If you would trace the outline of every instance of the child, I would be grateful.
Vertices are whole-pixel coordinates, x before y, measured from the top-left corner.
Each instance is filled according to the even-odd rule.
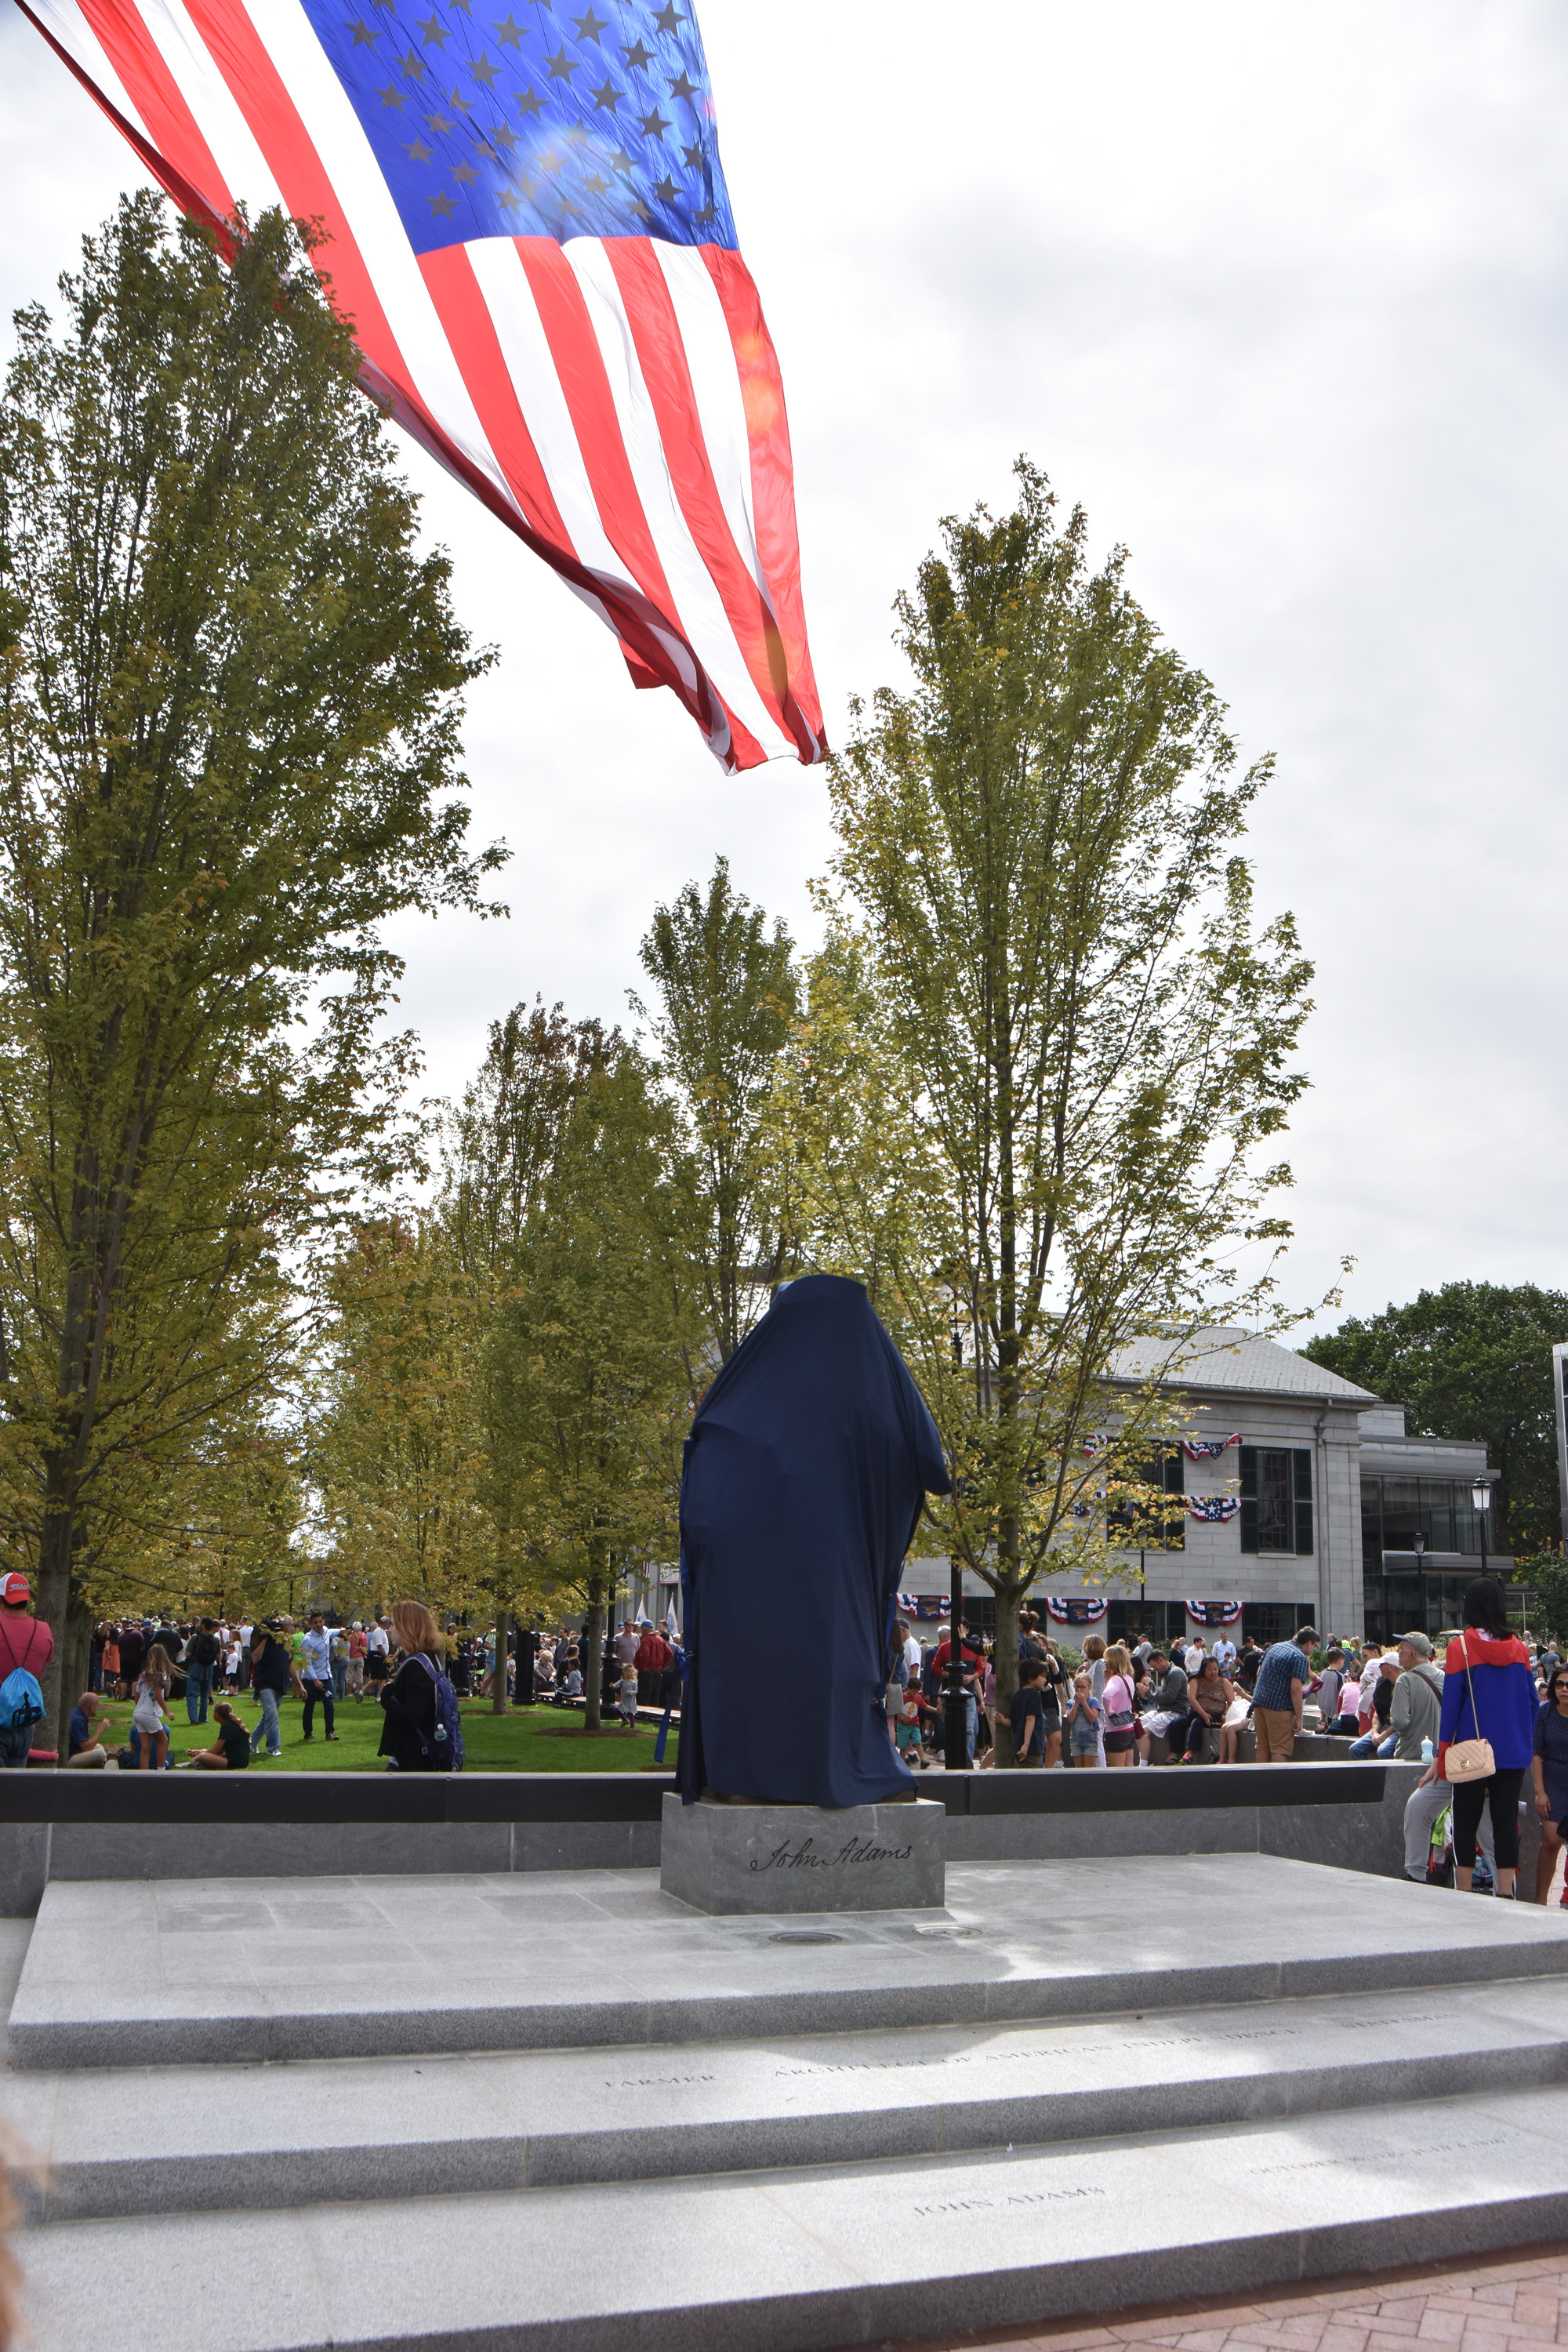
[[[172,1668],[165,1650],[156,1643],[148,1651],[143,1670],[138,1681],[132,1727],[138,1739],[140,1769],[151,1769],[155,1753],[156,1769],[164,1769],[168,1748],[169,1725],[163,1709],[172,1683]]]
[[[629,1661],[623,1665],[621,1678],[616,1688],[618,1713],[627,1732],[635,1732],[637,1698],[637,1679],[634,1664]]]
[[[1100,1704],[1093,1698],[1090,1676],[1081,1672],[1075,1679],[1074,1698],[1068,1709],[1065,1720],[1069,1729],[1071,1763],[1082,1767],[1098,1764],[1100,1713]]]
[[[922,1769],[927,1768],[927,1759],[921,1748],[921,1701],[918,1687],[913,1685],[900,1694],[901,1705],[893,1721],[896,1746],[906,1765]]]

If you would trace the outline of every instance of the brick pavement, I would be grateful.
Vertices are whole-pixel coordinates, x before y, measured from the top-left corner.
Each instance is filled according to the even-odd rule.
[[[1415,2352],[1415,2347],[1454,2347],[1457,2352],[1538,2352],[1542,2345],[1568,2346],[1568,2244],[1565,2240],[1453,2263],[1436,2262],[1324,2280],[1255,2298],[1219,2295],[1016,2326],[884,2342],[879,2352],[1117,2352],[1117,2347],[1157,2346],[1177,2352]]]

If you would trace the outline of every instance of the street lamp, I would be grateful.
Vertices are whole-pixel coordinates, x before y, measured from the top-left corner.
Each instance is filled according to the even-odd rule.
[[[1487,1573],[1488,1547],[1487,1542],[1488,1519],[1490,1507],[1490,1486],[1488,1481],[1478,1478],[1472,1487],[1472,1499],[1477,1517],[1480,1538],[1481,1572],[1483,1576]]]
[[[1426,1624],[1427,1612],[1426,1601],[1423,1562],[1427,1542],[1424,1532],[1417,1531],[1411,1537],[1411,1546],[1416,1563],[1419,1614],[1422,1630],[1430,1631]]]

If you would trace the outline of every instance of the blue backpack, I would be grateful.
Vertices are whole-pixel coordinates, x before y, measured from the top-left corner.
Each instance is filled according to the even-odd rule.
[[[25,1667],[16,1666],[0,1684],[0,1728],[21,1729],[43,1719],[46,1713],[39,1682]]]
[[[457,1695],[450,1678],[437,1668],[423,1652],[414,1652],[434,1683],[435,1712],[433,1730],[430,1738],[417,1733],[423,1752],[437,1770],[462,1770],[465,1754]]]

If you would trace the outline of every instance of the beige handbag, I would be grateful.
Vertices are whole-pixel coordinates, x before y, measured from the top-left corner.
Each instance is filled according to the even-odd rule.
[[[1490,1777],[1496,1770],[1495,1756],[1489,1740],[1479,1736],[1473,1739],[1450,1743],[1445,1755],[1445,1779],[1451,1783],[1462,1783]],[[1469,1693],[1472,1718],[1479,1735],[1479,1715],[1476,1710],[1468,1650],[1468,1628],[1461,1636],[1467,1683]]]

